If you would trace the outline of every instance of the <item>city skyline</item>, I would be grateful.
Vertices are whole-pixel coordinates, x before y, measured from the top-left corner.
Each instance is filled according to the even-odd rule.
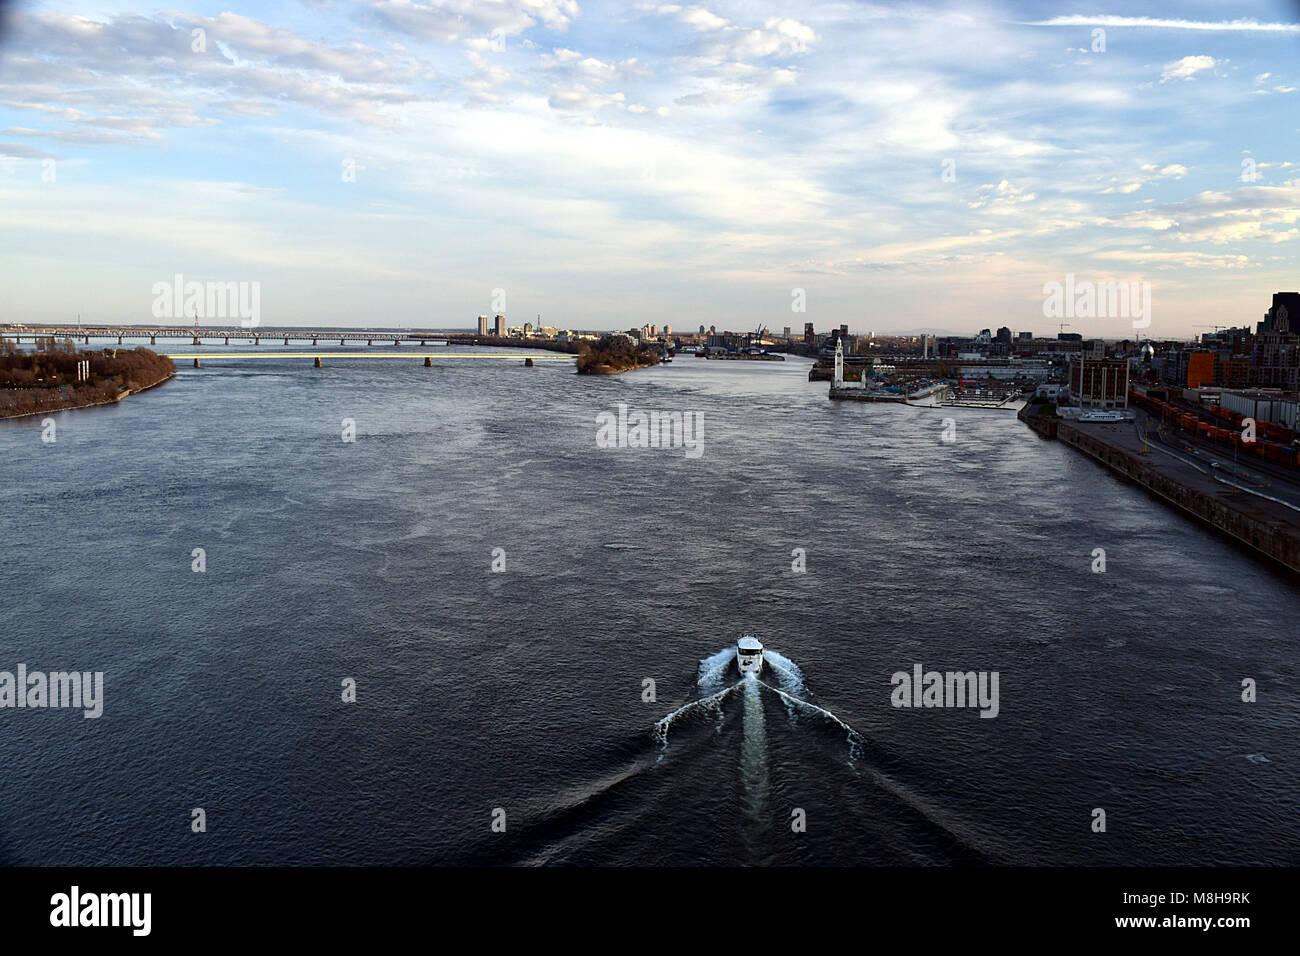
[[[558,0],[406,3],[384,1],[288,5],[271,11],[204,3],[174,14],[52,2],[11,10],[0,49],[0,221],[8,238],[5,322],[151,322],[152,286],[179,273],[208,281],[259,282],[265,325],[471,327],[481,312],[568,328],[815,326],[885,334],[933,327],[966,334],[998,325],[1050,336],[1061,322],[1044,314],[1045,284],[1079,281],[1150,283],[1151,325],[1137,328],[1126,315],[1067,320],[1067,330],[1110,338],[1191,338],[1205,326],[1255,326],[1275,291],[1297,288],[1294,245],[1300,237],[1300,164],[1294,163],[1300,20],[1291,4],[1250,4],[1225,18],[1210,4],[1187,4],[1174,17],[1148,3],[1119,14],[1043,4],[950,4],[928,11],[901,5],[800,4],[615,5]]]

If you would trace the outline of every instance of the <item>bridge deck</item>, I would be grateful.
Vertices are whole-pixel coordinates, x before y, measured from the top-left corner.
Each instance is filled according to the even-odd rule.
[[[295,352],[242,352],[236,353],[190,352],[183,353],[161,352],[171,359],[222,359],[313,358],[317,357],[333,359],[340,358],[399,358],[403,359],[426,358],[463,359],[516,359],[531,358],[535,360],[576,360],[576,355],[564,353],[443,353],[423,351],[416,347],[404,352],[333,352],[322,350]]]

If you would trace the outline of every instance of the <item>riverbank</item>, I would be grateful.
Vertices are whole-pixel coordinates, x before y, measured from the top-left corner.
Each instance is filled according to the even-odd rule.
[[[129,395],[156,387],[174,376],[175,366],[170,359],[148,350],[85,352],[65,349],[28,353],[12,350],[0,355],[0,419],[7,420],[118,403]]]

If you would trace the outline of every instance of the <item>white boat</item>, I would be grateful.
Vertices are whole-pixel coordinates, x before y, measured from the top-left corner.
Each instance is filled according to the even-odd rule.
[[[744,635],[737,641],[737,661],[739,669],[742,674],[752,674],[757,675],[761,673],[763,662],[763,645],[754,636]]]

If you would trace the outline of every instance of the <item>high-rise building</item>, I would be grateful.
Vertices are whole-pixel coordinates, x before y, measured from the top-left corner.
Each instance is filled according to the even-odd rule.
[[[1257,329],[1259,333],[1279,332],[1277,333],[1300,332],[1300,292],[1278,292],[1273,295],[1272,307],[1266,314],[1263,322],[1258,325]]]
[[[672,337],[672,326],[666,324],[664,327],[664,334],[665,338]]]
[[[816,336],[812,322],[806,322],[804,328],[804,343],[807,345],[816,345]]]
[[[494,323],[495,335],[499,337],[504,337],[505,333],[505,324],[506,320],[504,314],[496,314],[494,318]]]
[[[784,327],[783,336],[787,341],[791,339],[791,327],[786,326],[788,327]]]
[[[1259,387],[1295,390],[1300,386],[1300,338],[1294,333],[1283,331],[1271,331],[1255,335],[1252,359],[1254,384]],[[1280,315],[1275,311],[1273,320],[1276,325],[1288,323],[1287,308],[1283,304]],[[1300,322],[1300,312],[1296,319]]]
[[[485,337],[488,333],[489,317],[486,315],[478,315],[478,334]]]
[[[1012,335],[1011,330],[1007,327],[999,327],[996,333],[995,340],[999,342],[1009,344],[1012,340]]]

